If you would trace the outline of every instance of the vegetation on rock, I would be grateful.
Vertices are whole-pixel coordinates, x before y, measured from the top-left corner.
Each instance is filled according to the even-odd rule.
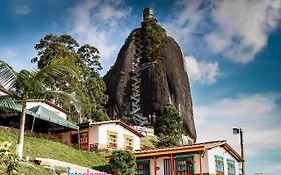
[[[141,149],[145,150],[152,149],[156,148],[157,146],[157,142],[158,144],[159,140],[157,136],[144,136],[146,137],[142,137],[141,140]]]
[[[158,48],[162,46],[163,44],[163,40],[165,37],[166,33],[164,29],[158,24],[156,19],[151,19],[143,22],[142,25],[141,31],[142,37],[143,53],[143,57],[145,62],[151,61],[155,60],[155,56],[156,56],[156,60],[158,55],[159,58],[159,53],[157,56],[157,52]]]
[[[183,122],[182,118],[180,114],[174,105],[170,104],[169,104],[165,107],[163,117],[158,117],[156,120],[155,127],[155,131],[154,131],[157,136],[159,136],[159,142],[156,144],[160,147],[176,146],[181,144],[182,142],[183,128]]]

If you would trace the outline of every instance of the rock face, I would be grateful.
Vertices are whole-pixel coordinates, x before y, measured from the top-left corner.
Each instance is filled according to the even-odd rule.
[[[149,123],[144,122],[143,125],[148,125],[153,126],[156,117],[161,117],[165,106],[170,103],[174,104],[182,115],[184,122],[184,135],[192,141],[196,142],[196,131],[194,123],[189,81],[184,62],[182,53],[180,48],[173,38],[169,36],[163,28],[152,18],[144,18],[141,28],[135,29],[130,35],[121,49],[115,63],[104,78],[109,98],[107,109],[109,114],[112,118],[120,118],[131,119],[135,117],[134,115],[139,115],[142,120]],[[134,124],[138,125],[138,122]]]

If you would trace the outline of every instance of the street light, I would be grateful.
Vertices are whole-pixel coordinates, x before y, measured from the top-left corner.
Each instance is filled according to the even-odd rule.
[[[242,128],[240,128],[234,127],[233,130],[233,134],[237,135],[235,134],[240,134],[240,139],[241,153],[241,157],[243,158],[242,167],[242,175],[245,175],[245,170],[244,163],[245,161],[244,157],[244,153],[243,138],[243,133]]]

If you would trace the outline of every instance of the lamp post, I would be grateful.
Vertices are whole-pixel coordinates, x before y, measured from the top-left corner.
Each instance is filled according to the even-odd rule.
[[[245,175],[245,171],[244,162],[245,162],[244,157],[244,152],[243,137],[243,133],[242,128],[235,128],[237,127],[233,128],[233,134],[236,134],[234,135],[239,134],[240,134],[240,139],[241,153],[241,157],[242,157],[244,161],[242,163],[242,175]]]

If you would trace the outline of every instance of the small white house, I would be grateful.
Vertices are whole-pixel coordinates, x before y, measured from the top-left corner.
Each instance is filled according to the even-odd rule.
[[[135,129],[127,124],[120,120],[110,120],[112,121],[94,122],[90,122],[79,124],[79,131],[72,131],[65,133],[61,133],[60,136],[62,142],[72,144],[77,144],[81,148],[89,150],[102,149],[107,149],[111,150],[115,149],[132,150],[140,150],[140,138],[144,136]]]
[[[199,143],[191,145],[184,146],[150,150],[142,150],[134,152],[137,159],[137,175],[239,175],[239,165],[244,159],[229,145],[224,141],[213,141],[211,142]]]
[[[26,105],[27,109],[30,109],[37,106],[41,106],[45,108],[51,112],[55,113],[56,115],[61,117],[66,120],[67,118],[67,114],[69,114],[69,112],[55,104],[47,100],[43,99],[29,99],[31,100],[27,100],[27,104]]]

